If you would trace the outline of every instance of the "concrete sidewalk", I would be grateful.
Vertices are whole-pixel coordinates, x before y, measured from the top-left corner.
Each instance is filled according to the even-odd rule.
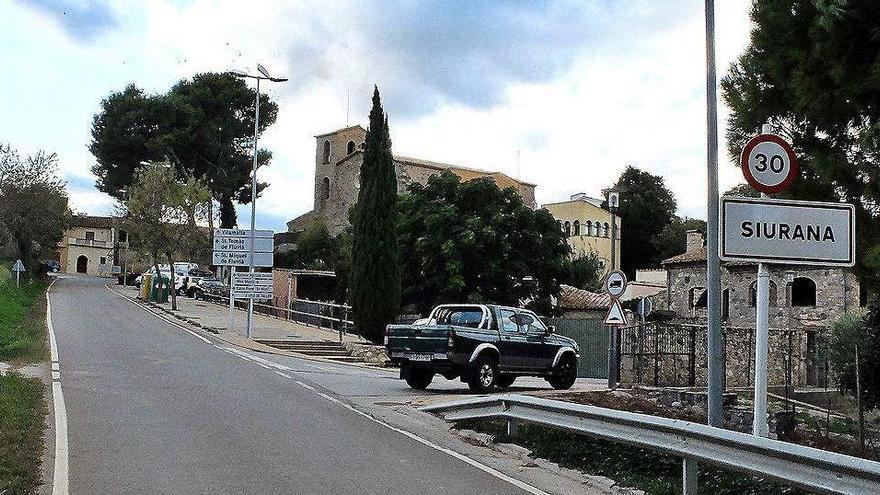
[[[234,327],[229,329],[229,306],[213,302],[193,299],[183,296],[177,296],[178,311],[176,315],[210,332],[237,340],[245,337],[247,311],[237,308],[234,312]],[[292,339],[340,342],[339,331],[305,325],[294,322],[255,313],[253,331],[250,339]],[[124,287],[116,285],[111,288],[131,298],[136,298],[140,292],[134,287]],[[362,337],[352,334],[343,334],[342,342],[367,343]],[[170,298],[168,303],[156,305],[164,309],[171,309]]]

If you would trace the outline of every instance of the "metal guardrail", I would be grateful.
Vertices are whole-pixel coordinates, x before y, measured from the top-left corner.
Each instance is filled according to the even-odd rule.
[[[880,462],[873,461],[681,420],[670,419],[623,411],[517,395],[503,394],[487,397],[468,399],[423,407],[424,411],[440,414],[448,421],[485,418],[507,420],[509,434],[515,435],[517,422],[525,422],[560,428],[577,433],[676,455],[683,459],[683,494],[697,494],[697,464],[701,462],[773,479],[820,493],[880,494]]]

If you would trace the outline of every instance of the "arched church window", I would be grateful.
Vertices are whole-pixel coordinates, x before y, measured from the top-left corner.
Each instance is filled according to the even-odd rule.
[[[328,163],[330,162],[331,150],[331,144],[329,140],[325,140],[323,147],[323,163]]]
[[[347,145],[347,154],[351,154],[355,152],[356,150],[356,145],[354,141],[349,141]]]

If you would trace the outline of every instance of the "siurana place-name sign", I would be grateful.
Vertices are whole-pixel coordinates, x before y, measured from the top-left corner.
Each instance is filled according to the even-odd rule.
[[[853,205],[838,203],[828,203],[760,198],[730,197],[721,197],[720,211],[721,235],[719,246],[720,259],[727,261],[764,262],[774,263],[834,266],[853,266],[855,259],[855,216]]]

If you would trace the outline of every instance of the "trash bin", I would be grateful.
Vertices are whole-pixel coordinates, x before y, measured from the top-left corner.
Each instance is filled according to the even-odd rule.
[[[151,277],[150,284],[150,289],[149,302],[165,303],[168,302],[169,291],[168,290],[170,282],[169,278],[162,276],[158,276],[156,277]],[[162,282],[162,289],[160,294],[159,287],[159,283],[160,277]]]
[[[139,296],[142,301],[147,301],[149,297],[151,284],[152,274],[143,274],[141,283],[140,292]]]

